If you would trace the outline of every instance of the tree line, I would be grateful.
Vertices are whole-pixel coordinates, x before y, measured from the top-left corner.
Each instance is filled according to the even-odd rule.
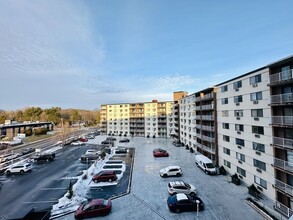
[[[91,126],[99,124],[99,110],[93,110],[71,109],[62,109],[59,107],[54,107],[46,109],[43,109],[39,107],[29,107],[23,109],[14,111],[10,111],[0,110],[0,124],[4,124],[5,120],[18,121],[16,122],[33,121],[31,122],[40,121],[53,122],[57,126],[61,126],[62,123],[69,126],[74,125],[80,124],[81,123],[86,125],[84,126]]]

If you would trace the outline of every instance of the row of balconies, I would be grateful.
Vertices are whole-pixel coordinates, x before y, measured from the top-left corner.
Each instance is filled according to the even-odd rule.
[[[293,116],[273,116],[272,115],[271,120],[272,125],[289,126],[293,126]]]
[[[214,120],[214,116],[212,115],[197,115],[196,114],[195,119],[200,120]]]

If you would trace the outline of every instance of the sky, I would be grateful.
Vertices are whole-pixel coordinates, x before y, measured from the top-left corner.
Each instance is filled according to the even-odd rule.
[[[289,0],[274,1],[270,0],[246,1],[224,0],[220,1],[214,0],[205,1],[195,0],[61,0],[0,0],[0,81],[1,85],[0,110],[15,110],[31,107],[49,108],[54,107],[86,109],[90,110],[99,109],[101,104],[144,102],[149,102],[155,99],[159,101],[172,101],[174,91],[185,91],[191,94],[246,73],[293,54],[293,1]]]

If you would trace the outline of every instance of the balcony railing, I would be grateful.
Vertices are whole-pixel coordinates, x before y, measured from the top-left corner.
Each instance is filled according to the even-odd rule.
[[[202,139],[203,140],[211,142],[214,142],[215,140],[215,138],[207,136],[204,136],[203,134]]]
[[[214,116],[212,115],[202,115],[202,120],[214,120]]]
[[[274,166],[286,171],[292,172],[293,174],[293,163],[288,162],[277,158],[273,158],[273,162]]]
[[[215,131],[215,127],[214,126],[210,126],[202,125],[201,129],[202,127],[202,130],[211,131]]]
[[[273,145],[275,145],[279,147],[293,149],[293,140],[291,139],[282,138],[278,137],[273,137]]]
[[[269,83],[276,83],[292,79],[293,78],[292,69],[285,71],[274,74],[269,76]]]
[[[276,210],[289,218],[290,217],[293,215],[293,210],[292,210],[283,204],[277,201],[275,201],[275,208]]]
[[[202,99],[202,100],[211,99],[212,99],[214,95],[212,94],[214,93],[210,93],[205,95],[204,95]]]
[[[285,93],[287,94],[272,95],[271,98],[271,104],[281,104],[293,102],[293,93]]]
[[[293,187],[279,180],[275,179],[275,186],[276,188],[281,190],[287,194],[290,194],[288,195],[293,196]]]
[[[202,105],[202,110],[212,110],[213,109],[213,105],[211,104],[207,105]]]
[[[272,116],[272,124],[274,125],[289,126],[293,126],[293,116]]]

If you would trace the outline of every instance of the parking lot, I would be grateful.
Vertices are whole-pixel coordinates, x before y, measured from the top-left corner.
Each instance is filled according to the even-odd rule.
[[[199,212],[198,219],[232,219],[262,219],[262,217],[246,203],[246,199],[249,195],[246,186],[236,186],[230,182],[230,176],[224,176],[220,175],[212,176],[207,175],[195,165],[194,158],[194,154],[182,147],[175,147],[172,143],[172,139],[150,138],[141,138],[135,137],[130,139],[130,143],[124,145],[136,148],[135,149],[134,164],[132,176],[131,189],[130,194],[114,199],[111,213],[102,219],[184,219],[196,219],[197,212],[173,213],[169,211],[166,201],[169,195],[167,191],[167,183],[174,180],[181,180],[195,185],[198,191],[198,195],[203,201],[205,205],[205,211]],[[159,174],[159,170],[170,165],[177,165],[181,167],[183,171],[183,175],[179,177],[160,178]],[[165,158],[154,158],[151,151],[156,148],[164,148],[169,152],[170,156]],[[65,220],[74,218],[73,213],[59,218]],[[97,140],[102,140],[106,137],[98,136]]]

